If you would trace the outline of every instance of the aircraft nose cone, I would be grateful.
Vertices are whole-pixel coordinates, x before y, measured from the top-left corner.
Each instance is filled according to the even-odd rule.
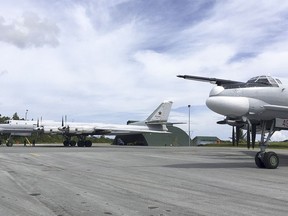
[[[249,109],[249,102],[248,98],[243,97],[239,97],[219,96],[213,96],[215,97],[210,97],[206,100],[206,104],[208,108],[217,113],[223,115],[227,116],[236,117],[242,116],[248,113]]]

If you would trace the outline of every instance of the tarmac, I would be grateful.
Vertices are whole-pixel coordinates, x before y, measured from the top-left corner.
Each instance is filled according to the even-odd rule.
[[[280,158],[280,164],[278,169],[272,170],[255,168],[254,157],[257,151],[240,148],[190,147],[140,147],[94,146],[90,148],[82,148],[74,147],[68,148],[43,145],[39,147],[25,147],[21,146],[9,147],[0,147],[0,215],[11,216],[19,215],[24,216],[83,216],[105,216],[109,215],[118,216],[178,216],[185,215],[189,216],[212,215],[226,216],[249,215],[287,215],[288,209],[288,150],[276,150]]]

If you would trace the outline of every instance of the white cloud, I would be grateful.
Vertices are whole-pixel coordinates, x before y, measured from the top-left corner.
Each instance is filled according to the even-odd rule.
[[[57,37],[59,33],[58,27],[53,23],[46,19],[42,20],[40,18],[37,14],[33,13],[25,12],[21,18],[16,20],[7,21],[2,17],[0,17],[0,41],[9,43],[14,45],[20,48],[25,48],[33,46],[40,47],[46,45],[52,46],[54,47],[58,45],[58,41]]]

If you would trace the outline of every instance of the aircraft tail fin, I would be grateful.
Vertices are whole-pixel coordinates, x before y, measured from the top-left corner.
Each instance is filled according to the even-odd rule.
[[[132,121],[130,120],[126,123],[129,125],[147,125],[149,129],[156,131],[166,131],[168,130],[166,126],[173,102],[169,101],[165,102],[162,102],[157,108],[146,120],[142,121]]]
[[[172,101],[168,101],[166,102],[162,102],[157,108],[145,121],[146,124],[163,124],[167,123],[171,109],[173,103]]]
[[[157,108],[146,120],[142,121],[128,121],[127,124],[136,125],[147,125],[150,130],[159,131],[168,131],[167,127],[168,119],[171,109],[173,102],[169,101],[165,102],[162,102]]]

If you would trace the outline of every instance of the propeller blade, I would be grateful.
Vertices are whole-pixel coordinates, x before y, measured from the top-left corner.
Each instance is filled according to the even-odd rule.
[[[39,128],[39,118],[37,118],[37,128]]]
[[[67,125],[67,115],[65,115],[65,128]]]
[[[64,119],[62,115],[62,122],[61,126],[64,127]]]
[[[250,143],[251,145],[250,136],[250,124],[247,124],[247,148],[250,149]]]
[[[236,126],[236,144],[238,148],[240,137],[240,127]]]
[[[234,147],[235,145],[235,126],[232,126],[232,143]]]
[[[252,146],[253,150],[255,146],[256,135],[256,131],[257,127],[256,124],[252,124]]]

